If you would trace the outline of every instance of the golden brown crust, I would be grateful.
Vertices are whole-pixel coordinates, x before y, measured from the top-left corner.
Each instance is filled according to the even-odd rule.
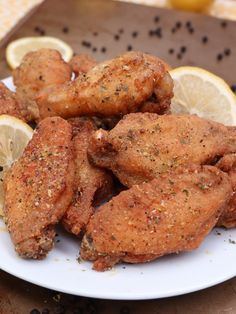
[[[76,118],[68,120],[73,127],[73,142],[75,153],[75,170],[74,193],[72,201],[63,218],[62,222],[65,228],[70,232],[78,236],[85,232],[88,221],[95,210],[94,205],[95,202],[100,202],[106,199],[112,193],[113,187],[111,175],[104,170],[91,165],[88,161],[87,156],[87,147],[91,136],[96,129],[96,128],[92,120],[84,118]]]
[[[133,113],[125,116],[111,131],[98,130],[92,138],[88,150],[89,158],[95,165],[111,169],[123,184],[129,187],[152,179],[169,170],[190,164],[211,164],[219,157],[236,150],[236,132],[230,132],[227,127],[219,123],[200,118],[196,116],[186,115],[167,115],[159,116],[152,113]]]
[[[180,170],[153,180],[149,182],[134,186],[128,190],[121,193],[110,201],[99,208],[89,222],[86,234],[83,239],[80,254],[83,259],[94,261],[94,269],[102,271],[120,261],[133,263],[149,261],[162,255],[184,251],[189,251],[197,248],[216,223],[232,193],[231,183],[227,175],[215,167],[209,166],[197,166],[190,169]]]
[[[39,49],[39,50],[30,52],[25,55],[19,67],[16,68],[13,72],[13,78],[16,89],[17,98],[24,104],[26,105],[28,109],[31,113],[33,119],[37,119],[39,114],[35,98],[39,91],[46,87],[59,84],[62,84],[68,81],[70,81],[72,73],[71,67],[63,60],[60,54],[57,50],[51,49]]]
[[[86,73],[90,70],[95,66],[97,65],[97,61],[91,56],[87,54],[80,54],[73,56],[70,62],[69,63],[75,75],[75,77],[77,77]]]
[[[5,201],[5,206],[4,210],[6,223],[17,252],[23,257],[36,259],[45,257],[48,252],[53,246],[53,240],[55,235],[54,226],[62,217],[71,202],[73,189],[74,175],[74,157],[71,139],[72,135],[72,129],[69,123],[58,117],[44,119],[39,125],[31,140],[19,160],[15,162],[6,175],[4,179]]]
[[[134,112],[138,111],[140,106],[155,93],[157,100],[157,106],[163,102],[170,102],[173,95],[173,83],[167,71],[166,65],[163,61],[156,57],[139,52],[128,52],[114,59],[100,63],[89,71],[83,76],[79,76],[75,81],[65,84],[61,87],[58,86],[43,90],[37,98],[41,118],[48,116],[59,115],[66,118],[70,117],[86,115],[115,116],[121,116],[130,112]]]
[[[18,118],[27,122],[31,120],[31,116],[26,107],[21,101],[17,100],[15,93],[14,93],[7,88],[1,81],[0,84],[0,115],[3,114],[7,114]]]

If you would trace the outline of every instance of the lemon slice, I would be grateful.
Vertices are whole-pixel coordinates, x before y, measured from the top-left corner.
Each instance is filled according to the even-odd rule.
[[[171,112],[175,114],[181,113],[190,114],[195,114],[201,117],[220,122],[226,125],[236,125],[236,98],[227,83],[219,77],[203,69],[195,67],[187,67],[181,67],[171,70],[170,73],[174,81],[174,96],[171,102]]]
[[[9,169],[13,162],[17,160],[22,154],[24,149],[32,137],[33,133],[33,129],[22,121],[12,116],[6,115],[0,115],[0,175],[0,216],[4,215],[2,210],[4,201],[3,190],[3,178],[5,171]]]
[[[73,55],[73,51],[71,47],[63,41],[57,38],[45,36],[46,37],[27,37],[21,38],[11,42],[6,49],[6,59],[9,66],[13,69],[20,65],[21,62],[24,55],[30,51],[34,51],[43,48],[49,48],[58,50],[61,54],[64,60],[67,62],[71,59]]]

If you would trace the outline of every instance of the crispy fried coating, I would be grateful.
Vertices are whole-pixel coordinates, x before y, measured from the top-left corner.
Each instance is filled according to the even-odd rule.
[[[0,84],[0,115],[2,114],[6,114],[17,117],[18,118],[27,122],[31,120],[31,116],[26,107],[22,102],[17,100],[16,97],[15,93],[14,93],[7,88],[1,81]]]
[[[60,53],[56,50],[52,49],[43,49],[38,49],[40,50],[30,52],[25,55],[20,66],[16,68],[13,72],[13,77],[14,83],[16,87],[16,93],[19,100],[28,107],[28,109],[31,113],[33,118],[37,119],[39,115],[38,108],[36,103],[35,98],[39,91],[46,87],[59,84],[59,85],[71,80],[72,71],[70,65],[65,62],[62,58]]]
[[[69,207],[63,217],[62,222],[65,228],[70,232],[78,236],[84,233],[88,222],[95,210],[94,206],[98,203],[106,199],[108,196],[112,194],[113,187],[111,175],[104,170],[91,165],[88,161],[87,154],[87,147],[91,136],[96,129],[95,125],[91,120],[84,118],[74,118],[69,121],[73,127],[73,142],[75,153],[75,170],[74,193],[71,205]]]
[[[211,166],[197,166],[192,168],[162,176],[149,182],[134,186],[128,190],[121,193],[110,201],[99,208],[89,222],[86,233],[83,239],[80,254],[83,259],[94,261],[94,270],[102,271],[121,261],[132,263],[147,262],[163,255],[196,249],[215,225],[232,193],[231,183],[227,175],[215,167]]]
[[[48,116],[58,115],[66,118],[85,115],[110,116],[121,116],[130,112],[135,112],[153,95],[155,95],[157,106],[169,103],[173,95],[173,83],[168,72],[166,64],[158,58],[150,55],[139,52],[129,52],[111,60],[100,63],[89,71],[84,76],[80,76],[72,82],[63,85],[45,89],[41,92],[37,98],[37,105],[38,103],[41,118]]]
[[[72,143],[72,129],[71,125],[60,117],[54,117],[43,120],[39,125],[31,140],[19,160],[15,162],[6,175],[4,179],[5,203],[4,214],[5,212],[5,221],[16,250],[20,256],[27,258],[42,259],[52,248],[55,235],[54,225],[62,218],[72,199],[74,176],[74,157]]]
[[[90,70],[95,66],[97,65],[97,61],[91,56],[87,54],[79,54],[74,56],[73,56],[70,62],[69,63],[75,75],[75,77],[78,77],[79,75],[87,73]]]
[[[91,142],[88,149],[89,158],[95,165],[107,168],[113,171],[113,172],[125,186],[131,187],[135,184],[139,184],[145,181],[149,181],[163,173],[181,166],[186,166],[189,164],[195,164],[199,165],[208,164],[214,164],[215,160],[224,155],[231,152],[236,152],[236,134],[235,130],[231,130],[219,123],[200,118],[192,115],[167,115],[159,116],[152,113],[134,113],[125,116],[111,131],[98,130],[91,139]]]
[[[234,193],[231,198],[227,207],[219,219],[217,225],[219,226],[223,226],[227,228],[231,228],[236,227],[236,175],[236,154],[230,154],[223,157],[219,161],[216,165],[217,167],[228,174],[230,178],[232,185]]]

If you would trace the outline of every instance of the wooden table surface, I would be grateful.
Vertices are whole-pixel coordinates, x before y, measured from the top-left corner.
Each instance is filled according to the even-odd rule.
[[[209,17],[161,9],[103,0],[86,1],[70,0],[64,1],[48,0],[21,26],[14,33],[11,37],[0,43],[0,79],[12,75],[5,62],[5,47],[8,41],[24,36],[39,35],[38,27],[42,34],[56,36],[68,42],[73,48],[75,52],[84,53],[89,53],[99,60],[109,58],[129,49],[140,50],[154,54],[164,59],[173,67],[184,65],[197,65],[210,70],[221,76],[230,84],[236,84],[236,22],[227,22]],[[148,314],[201,313],[212,314],[236,314],[236,278],[208,289],[182,296],[158,300],[144,301],[119,301],[97,300],[63,294],[30,284],[0,271],[0,314],[18,314],[28,313],[35,308],[41,311],[45,308],[50,309],[51,313],[63,313],[63,306],[67,309],[66,313],[90,313],[113,314],[117,313]],[[229,56],[225,55],[225,49],[229,49]],[[190,22],[191,27],[185,25]],[[204,44],[203,37],[207,38]]]

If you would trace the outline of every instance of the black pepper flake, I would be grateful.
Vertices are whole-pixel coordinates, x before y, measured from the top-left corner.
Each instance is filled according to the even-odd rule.
[[[232,244],[236,244],[236,242],[234,240],[228,239],[229,243]]]
[[[155,35],[160,38],[162,37],[162,27],[161,29],[160,27],[155,30]]]
[[[138,32],[137,31],[133,31],[132,33],[132,37],[135,38],[138,36]]]
[[[93,36],[95,36],[95,38],[98,34],[98,32],[93,32]]]
[[[120,314],[129,314],[130,312],[130,311],[129,307],[125,306],[123,306],[120,310]]]
[[[39,310],[38,309],[34,309],[30,311],[30,314],[41,314]]]
[[[208,42],[208,37],[207,36],[203,36],[202,39],[202,43],[205,44]]]
[[[55,241],[58,243],[61,241],[59,239]]]
[[[171,32],[174,33],[176,32],[176,28],[175,27],[171,29]]]
[[[231,85],[231,89],[235,94],[236,92],[236,84],[232,84],[234,85]]]
[[[218,54],[217,55],[217,60],[220,61],[223,59],[223,55],[220,53]]]
[[[181,53],[185,53],[187,51],[187,47],[185,46],[181,46],[180,49]]]
[[[123,34],[124,32],[124,30],[122,28],[118,30],[119,34]]]
[[[134,48],[130,45],[127,46],[127,51],[130,51]]]
[[[43,36],[47,33],[43,30],[39,30],[41,31],[39,32],[41,36]]]
[[[81,43],[82,46],[89,48],[91,47],[91,43],[87,41],[83,40]]]
[[[160,17],[159,16],[155,16],[154,18],[154,22],[157,23],[160,21]]]
[[[62,29],[63,34],[64,33],[68,33],[69,32],[69,28],[66,26],[65,25]]]
[[[229,48],[225,48],[227,49],[224,49],[224,52],[225,56],[229,56],[231,54],[231,50]]]
[[[93,47],[92,51],[95,52],[97,51],[97,48],[95,47]]]
[[[221,23],[221,27],[224,28],[228,27],[227,26],[227,22],[226,21],[222,21]]]
[[[118,41],[120,38],[120,37],[117,33],[115,36],[114,34],[114,39]]]
[[[172,48],[171,48],[168,50],[169,54],[173,54],[174,53],[174,49]]]
[[[102,53],[105,53],[107,51],[106,47],[102,47],[101,50]]]
[[[4,171],[3,170],[3,167],[1,165],[0,167],[0,172]]]

